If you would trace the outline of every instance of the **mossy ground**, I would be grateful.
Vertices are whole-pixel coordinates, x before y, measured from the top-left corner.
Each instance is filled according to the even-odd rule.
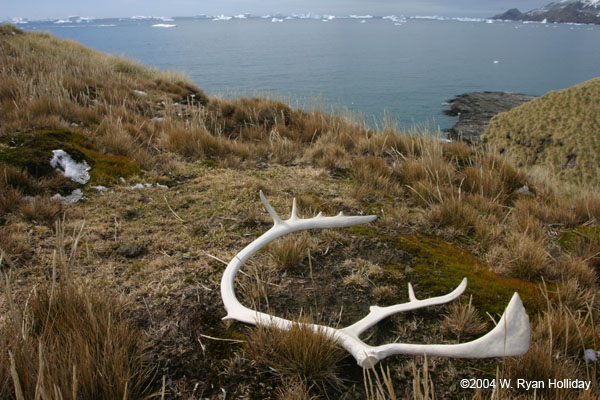
[[[117,183],[121,177],[128,178],[134,175],[139,175],[141,171],[130,158],[122,156],[104,154],[98,151],[92,142],[81,133],[65,130],[39,130],[28,132],[19,132],[1,137],[0,158],[0,163],[20,169],[36,180],[51,178],[59,174],[49,165],[53,155],[52,150],[63,150],[77,162],[85,162],[91,167],[89,185],[107,185]],[[63,179],[62,186],[47,189],[54,189],[63,194],[67,194],[79,185]],[[39,193],[25,193],[29,195],[34,195]]]

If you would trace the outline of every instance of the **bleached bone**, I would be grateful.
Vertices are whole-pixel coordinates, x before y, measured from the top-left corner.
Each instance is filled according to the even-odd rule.
[[[396,343],[375,346],[371,346],[361,341],[359,335],[385,318],[393,314],[446,303],[455,299],[463,293],[468,285],[465,277],[458,287],[449,294],[422,300],[416,298],[412,285],[408,283],[409,302],[385,307],[371,306],[368,315],[350,326],[340,329],[314,324],[303,324],[336,340],[357,360],[358,365],[364,368],[370,368],[386,357],[397,354],[424,355],[464,358],[485,358],[521,355],[528,351],[530,339],[530,330],[529,319],[519,295],[515,292],[498,324],[488,333],[482,337],[473,341],[459,344],[418,344]],[[234,257],[227,266],[221,281],[221,295],[228,315],[222,319],[234,319],[248,324],[268,326],[289,330],[296,322],[271,315],[247,308],[237,300],[234,290],[234,278],[243,263],[265,245],[286,234],[300,230],[345,227],[367,223],[375,220],[377,216],[345,216],[341,213],[333,217],[327,217],[319,213],[315,218],[298,218],[296,198],[293,202],[290,219],[282,220],[269,203],[261,190],[260,198],[274,222],[273,227],[248,245]]]

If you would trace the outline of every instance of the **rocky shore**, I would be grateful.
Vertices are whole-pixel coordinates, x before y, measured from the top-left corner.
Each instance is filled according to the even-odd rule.
[[[523,94],[499,92],[484,92],[472,92],[459,95],[448,101],[451,108],[443,112],[450,116],[458,116],[459,120],[453,127],[447,130],[448,137],[453,140],[461,140],[473,145],[479,144],[481,140],[480,138],[487,127],[492,117],[499,113],[507,111],[524,103],[533,99],[533,96]]]

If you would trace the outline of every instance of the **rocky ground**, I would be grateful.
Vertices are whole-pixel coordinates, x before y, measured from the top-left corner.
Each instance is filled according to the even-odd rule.
[[[523,94],[499,92],[489,92],[472,92],[459,95],[448,101],[451,107],[444,114],[459,117],[458,122],[451,128],[447,131],[448,137],[454,140],[461,140],[471,144],[479,144],[481,141],[480,137],[488,126],[489,122],[493,116],[499,113],[507,111],[524,103],[533,99],[533,96]]]

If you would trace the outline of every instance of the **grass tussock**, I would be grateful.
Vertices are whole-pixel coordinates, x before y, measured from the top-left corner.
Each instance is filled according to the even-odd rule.
[[[129,320],[125,305],[119,298],[82,288],[71,278],[77,246],[81,233],[74,239],[70,252],[65,249],[64,229],[62,223],[57,223],[57,244],[51,280],[38,287],[23,305],[14,295],[11,280],[7,275],[3,275],[3,293],[10,310],[0,325],[0,391],[16,399],[33,398],[54,399],[105,398],[134,399],[149,395],[151,371],[145,351],[143,338]]]
[[[296,323],[288,331],[272,327],[257,326],[252,332],[247,343],[247,350],[248,356],[259,364],[273,371],[278,377],[287,379],[294,378],[302,382],[319,385],[327,384],[336,387],[341,387],[342,383],[339,373],[339,363],[345,355],[343,351],[335,341],[321,332],[317,331],[305,324]]]
[[[443,333],[452,335],[459,341],[466,338],[471,338],[479,335],[487,331],[487,324],[481,317],[470,301],[468,303],[458,302],[454,302],[449,305],[441,324],[440,327]]]
[[[307,234],[301,234],[297,235],[291,235],[280,239],[270,244],[267,249],[277,268],[281,270],[284,270],[296,267],[307,257],[312,246],[312,242],[310,238]]]

